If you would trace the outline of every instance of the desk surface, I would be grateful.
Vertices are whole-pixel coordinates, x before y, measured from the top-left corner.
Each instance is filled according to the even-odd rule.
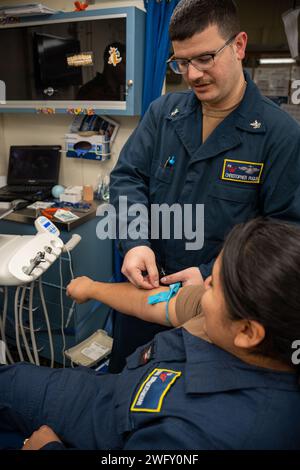
[[[61,230],[69,232],[84,223],[90,220],[96,216],[96,212],[98,207],[101,203],[97,201],[93,201],[91,207],[88,212],[81,212],[74,210],[71,211],[80,218],[70,222],[63,222],[53,219],[53,223]],[[35,219],[41,214],[39,210],[25,208],[12,213],[4,218],[3,220],[11,221],[16,222],[28,224],[33,224]]]

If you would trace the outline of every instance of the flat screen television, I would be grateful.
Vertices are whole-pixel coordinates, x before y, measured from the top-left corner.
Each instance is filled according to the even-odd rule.
[[[48,34],[34,33],[33,37],[35,57],[35,79],[37,88],[46,87],[67,87],[71,85],[82,85],[82,72],[80,67],[68,66],[67,58],[72,55],[80,53],[80,41],[73,38],[68,38],[56,36]]]

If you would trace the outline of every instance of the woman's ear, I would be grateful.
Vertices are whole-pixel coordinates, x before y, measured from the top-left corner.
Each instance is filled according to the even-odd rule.
[[[241,320],[239,325],[234,340],[234,345],[239,348],[248,349],[254,348],[264,340],[265,336],[265,328],[259,322],[250,320]]]

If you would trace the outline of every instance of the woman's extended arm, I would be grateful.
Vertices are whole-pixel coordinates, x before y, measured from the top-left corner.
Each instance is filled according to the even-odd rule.
[[[67,289],[67,295],[74,299],[78,303],[83,303],[89,300],[94,299],[103,303],[122,313],[136,317],[149,322],[157,323],[163,325],[168,325],[166,318],[166,302],[153,305],[148,305],[148,297],[160,292],[169,291],[168,287],[161,287],[151,290],[145,290],[139,289],[130,283],[106,283],[94,281],[86,276],[75,278],[68,286]],[[169,319],[173,327],[179,326],[175,308],[176,300],[176,295],[169,302]]]

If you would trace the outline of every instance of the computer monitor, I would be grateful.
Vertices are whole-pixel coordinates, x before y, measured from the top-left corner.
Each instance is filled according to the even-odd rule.
[[[11,146],[10,148],[9,163],[7,181],[8,185],[24,184],[35,185],[42,185],[51,186],[58,183],[61,150],[61,146],[37,145],[35,146]]]

